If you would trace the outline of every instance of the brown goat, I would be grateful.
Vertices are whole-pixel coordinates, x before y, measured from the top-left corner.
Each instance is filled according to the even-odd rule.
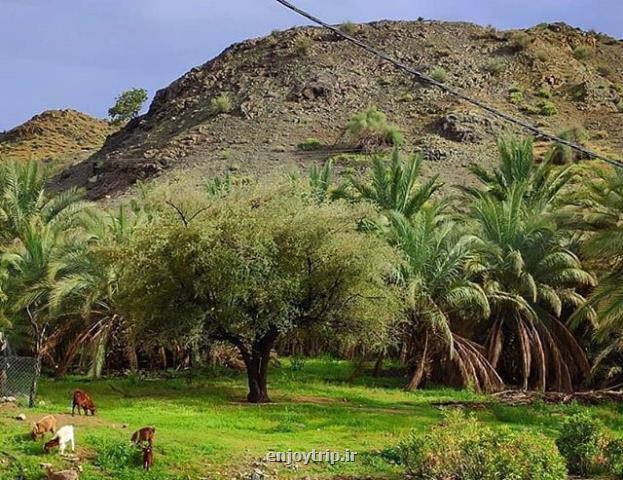
[[[84,410],[85,416],[90,411],[93,416],[96,412],[96,407],[90,396],[87,392],[80,390],[75,390],[73,396],[72,415],[73,417],[77,406],[79,415],[81,415],[80,408]]]
[[[53,434],[56,432],[57,426],[57,421],[55,417],[50,415],[44,417],[37,422],[32,424],[32,428],[31,435],[32,440],[36,440],[39,438],[43,438],[45,434],[49,432]]]
[[[144,427],[134,433],[131,438],[131,442],[137,445],[141,445],[142,446],[144,442],[147,442],[151,447],[155,439],[155,435],[156,431],[155,427]]]
[[[152,446],[150,445],[148,446],[143,448],[143,466],[144,470],[149,471],[151,467],[153,464],[153,453]]]
[[[79,475],[76,471],[72,470],[68,470],[53,472],[51,464],[41,464],[46,470],[47,480],[79,480]]]

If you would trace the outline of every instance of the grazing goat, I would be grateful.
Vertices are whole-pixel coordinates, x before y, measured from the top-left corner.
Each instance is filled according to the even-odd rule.
[[[150,445],[148,446],[143,448],[143,466],[144,470],[149,471],[153,463],[153,453],[152,446]]]
[[[90,396],[87,392],[80,390],[75,390],[73,396],[72,415],[73,417],[77,406],[79,415],[81,415],[80,408],[84,410],[85,416],[90,411],[93,416],[96,412],[96,407]]]
[[[49,464],[42,464],[41,466],[45,468],[48,480],[78,480],[79,474],[74,470],[67,470],[55,472],[52,470],[52,466]]]
[[[144,427],[134,433],[131,438],[131,442],[137,445],[141,445],[142,446],[145,441],[152,447],[155,436],[156,431],[155,427]]]
[[[42,438],[44,437],[45,433],[50,432],[53,434],[55,434],[57,427],[57,421],[55,417],[50,415],[44,417],[37,422],[32,424],[32,429],[31,434],[32,440],[37,440],[39,437]]]
[[[44,445],[44,449],[45,453],[49,453],[51,449],[58,446],[60,455],[63,455],[68,444],[71,445],[72,452],[76,451],[75,450],[74,433],[74,427],[70,425],[66,425],[58,429],[54,437]]]

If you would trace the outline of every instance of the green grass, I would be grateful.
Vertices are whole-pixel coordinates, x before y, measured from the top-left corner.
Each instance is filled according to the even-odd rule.
[[[412,429],[422,431],[440,420],[442,413],[432,403],[448,401],[489,402],[486,398],[467,391],[433,389],[408,393],[400,389],[403,379],[399,376],[379,377],[363,376],[349,382],[352,368],[349,362],[326,359],[306,360],[301,369],[293,368],[288,360],[272,370],[269,379],[269,390],[273,403],[265,405],[249,405],[244,402],[246,392],[244,375],[230,372],[205,372],[190,379],[186,376],[170,374],[170,378],[150,379],[131,378],[95,381],[73,378],[63,381],[43,380],[40,398],[46,404],[33,410],[0,407],[0,451],[17,458],[25,470],[27,479],[44,478],[39,463],[50,462],[59,467],[71,465],[56,454],[43,455],[40,442],[33,442],[26,437],[29,422],[49,413],[69,413],[71,393],[75,388],[83,388],[92,394],[98,406],[98,415],[86,425],[84,418],[62,417],[60,423],[75,422],[78,453],[83,467],[82,480],[111,479],[233,478],[238,475],[248,475],[257,467],[268,473],[277,473],[282,478],[309,476],[313,478],[350,475],[398,478],[403,472],[381,452],[394,446]],[[562,418],[581,407],[538,405],[531,407],[512,407],[492,403],[488,408],[474,410],[479,418],[494,427],[504,424],[518,431],[530,430],[554,437]],[[288,451],[326,450],[359,452],[355,462],[330,465],[323,463],[292,469],[282,465],[258,465],[269,450]],[[140,469],[140,452],[127,444],[134,429],[153,424],[157,429],[154,469],[146,476]],[[603,406],[593,410],[614,432],[623,432],[623,420],[620,407]],[[8,462],[7,457],[0,455],[0,480],[15,478],[17,461]],[[21,410],[29,416],[26,424],[13,419]],[[8,477],[2,476],[2,469],[11,471]]]

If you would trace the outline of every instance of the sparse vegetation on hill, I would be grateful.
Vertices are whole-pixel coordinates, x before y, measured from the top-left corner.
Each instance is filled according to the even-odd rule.
[[[432,161],[425,174],[443,173],[445,183],[461,184],[469,180],[467,165],[474,161],[486,167],[495,163],[495,141],[501,127],[483,129],[481,122],[494,121],[484,113],[472,110],[469,115],[455,115],[471,109],[432,87],[422,88],[410,77],[395,70],[321,28],[296,28],[234,45],[214,59],[190,71],[157,94],[147,114],[112,137],[100,152],[59,179],[61,185],[82,185],[93,198],[125,190],[135,182],[181,168],[190,168],[205,175],[216,176],[233,164],[239,165],[239,174],[259,176],[298,164],[306,166],[323,161],[333,153],[324,151],[296,157],[297,146],[312,137],[340,149],[345,124],[368,105],[375,105],[402,134],[406,149],[422,151]],[[614,66],[623,64],[619,41],[555,23],[508,35],[471,24],[428,21],[412,22],[383,22],[357,25],[357,36],[406,62],[416,64],[425,74],[437,69],[450,73],[453,86],[472,96],[539,125],[550,132],[557,132],[569,125],[582,125],[589,131],[606,131],[608,138],[591,136],[590,147],[614,152],[623,150],[623,134],[614,115],[621,93],[616,90],[623,82],[623,73]],[[230,115],[215,115],[211,100],[221,92],[227,92],[236,104]],[[579,63],[573,57],[573,49],[582,46],[589,48],[593,55]],[[456,124],[449,131],[435,128],[447,116]],[[611,65],[611,74],[603,77],[598,70],[602,65]],[[537,96],[540,88],[548,88],[550,99]],[[465,132],[458,137],[445,135],[452,130]],[[229,151],[228,159],[222,159],[222,151]]]
[[[102,146],[106,137],[114,131],[105,121],[97,119],[83,113],[72,110],[50,110],[35,116],[23,124],[5,133],[0,136],[0,162],[10,159],[19,160],[39,160],[51,162],[57,171],[75,161],[82,160]]]

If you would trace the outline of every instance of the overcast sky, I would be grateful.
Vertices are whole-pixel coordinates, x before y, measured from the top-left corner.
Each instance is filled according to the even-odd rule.
[[[305,23],[302,19],[270,0],[0,0],[0,130],[9,129],[43,110],[54,108],[73,108],[103,118],[117,94],[130,87],[145,87],[151,95],[191,68],[212,58],[233,42]],[[623,39],[623,0],[293,0],[299,5],[334,23],[348,20],[358,22],[382,19],[415,19],[420,16],[428,19],[461,20],[504,28],[528,27],[543,22],[563,21],[587,29],[595,29]]]

